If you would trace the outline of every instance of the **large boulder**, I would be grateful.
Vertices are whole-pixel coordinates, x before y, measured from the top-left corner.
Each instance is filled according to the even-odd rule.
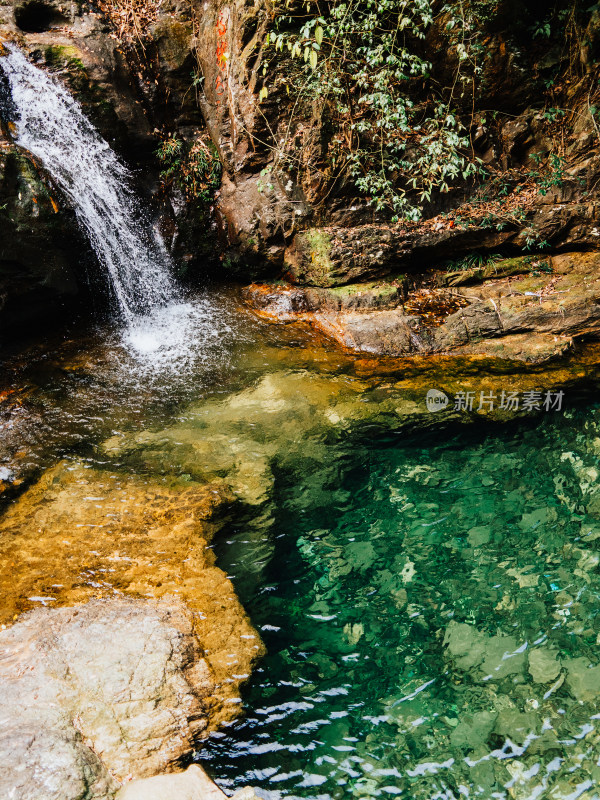
[[[115,598],[108,600],[94,600],[71,608],[41,609],[28,613],[12,626],[0,631],[0,672],[3,688],[2,724],[0,728],[0,795],[15,800],[106,800],[113,797],[121,782],[176,768],[180,759],[192,751],[197,735],[207,727],[210,710],[209,699],[215,688],[214,678],[195,632],[192,613],[176,598],[155,601]]]
[[[116,786],[111,774],[119,778],[152,774],[177,763],[177,759],[190,750],[195,736],[207,724],[204,700],[215,687],[210,670],[193,635],[192,617],[180,604],[156,603],[118,598],[107,602],[98,600],[70,608],[36,610],[0,633],[0,651],[2,655],[4,712],[10,724],[2,726],[0,737],[3,765],[4,797],[21,784],[20,796],[28,796],[22,782],[35,781],[44,797],[80,796],[69,792],[69,783],[80,776],[82,784],[93,782],[83,775],[86,766],[94,765],[95,783],[100,779],[98,759],[107,766],[102,779],[103,786]],[[73,765],[79,765],[79,775],[69,773]],[[27,748],[21,745],[30,737],[34,746]]]
[[[226,520],[231,496],[219,483],[205,485],[191,481],[151,481],[130,475],[87,469],[84,465],[65,462],[51,469],[13,504],[0,521],[0,623],[11,623],[20,613],[40,605],[69,606],[99,597],[113,597],[115,593],[157,599],[176,593],[192,611],[194,630],[202,646],[215,686],[210,701],[211,709],[202,730],[203,736],[238,714],[240,686],[250,673],[254,662],[263,653],[263,645],[240,604],[229,579],[216,565],[209,543]],[[39,545],[39,531],[44,530],[44,548]]]
[[[240,689],[264,649],[223,571],[216,567],[209,543],[224,522],[232,498],[222,483],[203,485],[189,480],[156,481],[94,470],[67,461],[48,471],[8,509],[0,522],[0,680],[4,686],[0,731],[0,796],[30,800],[111,800],[123,782],[130,797],[152,797],[136,789],[136,780],[176,771],[205,737],[241,712]],[[193,800],[221,795],[199,768],[184,777],[166,775],[161,785]],[[40,547],[40,530],[44,530],[44,546]]]

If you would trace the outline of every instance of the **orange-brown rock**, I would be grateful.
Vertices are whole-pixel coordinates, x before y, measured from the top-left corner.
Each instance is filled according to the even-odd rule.
[[[216,566],[210,542],[222,524],[231,496],[221,486],[166,480],[159,482],[112,472],[104,472],[64,462],[51,469],[12,506],[0,520],[0,623],[12,623],[22,611],[45,605],[53,608],[118,595],[157,599],[172,594],[182,599],[193,615],[193,625],[214,681],[205,734],[238,713],[240,684],[249,676],[253,662],[264,652],[261,640],[251,625],[225,573]]]

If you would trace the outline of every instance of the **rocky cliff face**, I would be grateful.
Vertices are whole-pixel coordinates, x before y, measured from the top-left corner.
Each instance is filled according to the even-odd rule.
[[[65,310],[77,308],[81,287],[75,267],[78,253],[91,260],[92,256],[69,211],[59,206],[60,198],[35,160],[5,139],[0,138],[0,224],[2,232],[0,239],[0,338],[32,328],[41,323],[56,323]]]
[[[317,103],[291,119],[295,101],[274,78],[266,98],[260,95],[267,55],[264,47],[272,13],[264,0],[210,0],[197,7],[171,0],[160,5],[148,2],[134,6],[107,0],[98,8],[85,4],[65,8],[56,0],[2,0],[0,36],[16,41],[34,59],[61,74],[107,140],[144,175],[145,188],[158,199],[163,229],[183,270],[192,280],[211,275],[244,280],[271,275],[288,278],[295,286],[333,287],[393,278],[400,272],[415,290],[422,286],[428,271],[450,260],[457,262],[471,252],[512,256],[528,253],[597,249],[600,217],[595,195],[600,173],[600,138],[585,82],[594,68],[598,39],[596,14],[591,16],[575,77],[552,89],[564,67],[564,55],[542,37],[527,45],[527,33],[511,24],[511,2],[499,3],[493,16],[481,20],[480,38],[486,52],[476,79],[485,90],[486,111],[479,111],[475,98],[465,118],[472,156],[488,168],[488,180],[478,185],[459,183],[452,192],[431,198],[424,222],[389,224],[347,180],[322,183],[330,146],[326,105]],[[83,282],[84,267],[65,250],[65,230],[73,231],[72,217],[55,194],[60,213],[36,216],[37,209],[21,210],[21,224],[12,242],[29,241],[18,258],[7,248],[5,273],[23,274],[22,286],[31,285],[31,304],[38,291],[55,304],[65,303]],[[161,141],[180,141],[184,150],[199,142],[215,149],[222,167],[221,185],[211,200],[199,203],[170,178],[161,185],[156,150]],[[430,29],[423,47],[441,84],[453,74],[455,53],[448,47],[443,14]],[[34,228],[50,245],[44,268],[34,252],[27,258]],[[297,149],[295,161],[284,155],[282,141]],[[566,108],[548,108],[553,91]],[[5,297],[25,297],[10,287],[5,279]],[[59,248],[52,230],[61,228]]]

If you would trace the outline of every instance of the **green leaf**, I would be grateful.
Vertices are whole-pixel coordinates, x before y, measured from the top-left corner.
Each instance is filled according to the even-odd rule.
[[[313,70],[316,69],[318,58],[318,54],[316,50],[311,50],[310,53],[309,62],[310,60],[310,65]]]
[[[319,25],[318,25],[315,30],[315,39],[319,47],[322,43],[323,39],[323,28]]]

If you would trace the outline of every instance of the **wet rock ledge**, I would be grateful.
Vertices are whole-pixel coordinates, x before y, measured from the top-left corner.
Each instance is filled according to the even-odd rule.
[[[309,324],[349,350],[388,356],[411,356],[424,354],[482,355],[541,364],[570,350],[576,341],[600,337],[600,253],[593,251],[555,254],[534,254],[509,258],[483,259],[481,266],[453,270],[438,268],[422,275],[394,273],[355,282],[351,264],[344,275],[325,281],[315,277],[305,286],[292,270],[289,283],[253,284],[244,290],[245,301],[263,318],[275,322]]]

